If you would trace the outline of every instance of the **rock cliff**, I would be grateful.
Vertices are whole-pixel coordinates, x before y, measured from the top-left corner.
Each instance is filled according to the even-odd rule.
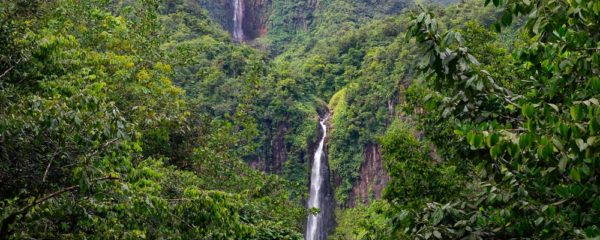
[[[366,204],[375,199],[380,198],[384,188],[389,180],[389,176],[385,170],[381,157],[380,145],[371,145],[366,147],[363,156],[364,156],[362,164],[359,171],[359,179],[354,184],[351,192],[349,196],[348,204],[351,208],[359,204]]]

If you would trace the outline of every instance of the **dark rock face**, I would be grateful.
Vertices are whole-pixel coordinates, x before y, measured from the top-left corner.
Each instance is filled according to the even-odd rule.
[[[329,166],[326,153],[327,151],[325,146],[324,162],[323,173],[325,177],[322,185],[323,189],[321,199],[322,197],[322,207],[321,211],[323,215],[322,216],[322,230],[320,233],[319,239],[326,240],[328,235],[334,230],[335,226],[335,217],[334,215],[335,201],[333,189],[330,178],[329,170]]]
[[[288,152],[285,143],[285,137],[288,132],[288,128],[287,124],[283,124],[278,126],[274,136],[271,141],[271,160],[266,169],[265,170],[272,173],[280,173],[282,169],[283,165],[287,160],[287,154]]]
[[[234,10],[234,0],[199,0],[202,7],[208,10],[209,15],[222,26],[226,29],[231,31],[234,26],[233,22]]]
[[[267,25],[269,18],[271,6],[271,0],[239,0],[244,2],[245,7],[244,12],[245,16],[243,24],[243,29],[247,39],[250,40],[266,35],[268,30]]]
[[[355,182],[349,197],[348,204],[350,207],[354,207],[359,204],[368,204],[371,200],[380,198],[384,188],[389,180],[389,176],[383,165],[381,157],[380,145],[370,145],[365,148],[364,155],[364,160],[359,171],[359,180]]]
[[[275,126],[271,127],[275,128],[267,133],[266,141],[263,149],[256,155],[246,156],[246,162],[255,169],[274,174],[281,174],[284,165],[288,158],[288,149],[285,143],[285,138],[288,133],[289,125],[286,121]],[[266,124],[269,128],[270,128],[272,124]],[[302,154],[300,159],[304,159],[304,155]]]

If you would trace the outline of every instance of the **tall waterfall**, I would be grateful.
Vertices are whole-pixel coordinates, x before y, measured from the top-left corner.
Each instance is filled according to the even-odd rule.
[[[245,37],[243,29],[244,9],[244,1],[242,0],[234,0],[234,7],[233,28],[233,37],[236,42],[243,42],[245,41]]]
[[[308,208],[317,208],[321,209],[320,213],[315,215],[311,213],[308,217],[306,237],[305,240],[320,240],[323,223],[323,211],[321,208],[323,207],[321,196],[322,196],[322,191],[323,181],[328,171],[323,171],[324,145],[327,133],[327,128],[326,124],[327,116],[319,122],[323,131],[323,135],[320,141],[317,149],[315,153],[311,171],[310,194],[308,204]]]

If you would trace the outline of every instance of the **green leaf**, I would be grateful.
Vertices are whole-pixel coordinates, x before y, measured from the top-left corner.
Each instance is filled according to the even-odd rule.
[[[581,178],[579,171],[578,172],[577,168],[573,167],[574,168],[571,168],[569,175],[573,181],[574,180],[576,182],[580,182]]]
[[[438,239],[442,239],[442,236],[440,232],[436,230],[434,230],[433,235]]]
[[[594,105],[598,106],[600,103],[598,99],[594,98],[591,98],[587,100],[589,102]]]
[[[589,127],[589,131],[593,134],[598,133],[596,132],[600,131],[600,123],[598,123],[598,118],[596,117],[592,117],[590,120]]]
[[[512,23],[512,13],[509,11],[505,11],[503,17],[502,15],[502,19],[501,19],[503,24],[505,25],[503,26],[510,26]]]
[[[489,148],[495,145],[499,142],[500,138],[500,135],[496,133],[492,133],[487,137],[486,142]]]
[[[490,148],[490,154],[492,157],[492,158],[496,159],[502,154],[502,150],[501,145],[497,145]]]
[[[560,172],[565,172],[566,167],[568,162],[568,158],[565,156],[563,156],[560,160],[558,166]]]
[[[446,108],[445,108],[442,114],[442,117],[446,118],[446,117],[450,116],[450,115],[452,112],[452,108],[448,108],[450,107]]]
[[[593,208],[597,210],[600,210],[600,196],[599,196],[597,197],[596,197],[592,204]]]
[[[479,134],[476,134],[474,140],[473,146],[477,148],[481,148],[483,145],[483,140],[484,142],[483,135]]]
[[[543,222],[544,218],[542,217],[540,217],[535,220],[535,225],[538,226]]]
[[[589,87],[596,92],[596,93],[600,91],[600,77],[592,77],[589,81]]]
[[[89,176],[88,178],[87,172],[83,171],[80,173],[82,174],[79,180],[79,186],[80,192],[85,193],[89,189],[90,183]]]
[[[553,108],[556,112],[559,112],[559,109],[557,105],[550,103],[548,103],[549,106]]]
[[[483,81],[479,80],[480,81],[477,81],[475,88],[477,91],[482,91],[484,87],[484,85]]]
[[[510,144],[507,148],[509,154],[513,157],[517,157],[520,153],[520,149],[518,145],[516,144]]]
[[[578,121],[580,120],[582,114],[581,113],[581,107],[578,105],[573,105],[570,109],[570,114],[573,120]]]
[[[534,117],[535,113],[535,109],[532,105],[528,104],[527,104],[522,106],[522,113],[526,118],[530,119]]]
[[[75,115],[74,119],[77,126],[81,126],[82,120],[78,117],[80,116]]]
[[[422,22],[425,17],[426,13],[424,12],[422,12],[417,18],[417,22]]]
[[[466,138],[467,140],[467,141],[470,145],[474,145],[475,140],[474,142],[474,140],[476,135],[475,132],[471,131],[467,134]]]
[[[589,137],[586,142],[587,145],[589,146],[593,146],[596,142],[596,137]]]
[[[440,209],[438,209],[432,214],[431,219],[431,224],[434,225],[438,225],[442,220],[444,216],[444,214],[442,210]]]
[[[432,98],[433,94],[431,93],[427,95],[423,98],[424,103],[425,102],[426,102],[430,100]]]
[[[559,132],[563,138],[564,138],[568,137],[569,131],[570,130],[569,126],[561,122],[559,126]]]
[[[589,166],[587,164],[583,163],[580,168],[579,167],[580,172],[584,174],[584,176],[589,176],[591,174],[591,170]]]
[[[519,139],[519,146],[521,149],[525,149],[531,145],[532,143],[532,137],[531,135],[526,133],[527,134],[522,134]]]
[[[548,174],[549,173],[553,172],[553,171],[557,169],[555,167],[551,167],[546,169],[542,171],[541,172],[542,176],[544,176]]]
[[[534,34],[539,34],[540,32],[541,23],[542,19],[541,17],[537,17],[536,22],[535,22],[533,27],[532,30]]]
[[[476,65],[476,66],[480,66],[480,62],[472,55],[471,54],[467,54],[467,56],[471,62],[472,63]]]
[[[538,152],[539,153],[541,158],[546,159],[547,159],[552,156],[553,151],[553,147],[552,144],[547,143],[542,146],[540,146],[540,148]]]
[[[551,138],[553,139],[551,140],[554,145],[559,151],[563,151],[564,149],[564,147],[562,143],[559,139],[555,138]]]
[[[534,132],[537,130],[537,125],[535,120],[534,119],[530,119],[526,122],[526,126],[529,131]]]
[[[583,141],[585,140],[581,139],[576,139],[575,142],[576,140],[576,145],[577,145],[580,151],[584,151],[588,146],[588,144]]]

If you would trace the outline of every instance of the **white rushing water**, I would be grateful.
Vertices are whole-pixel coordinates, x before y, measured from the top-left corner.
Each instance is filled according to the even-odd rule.
[[[321,139],[317,149],[315,153],[311,171],[311,177],[310,194],[308,204],[308,208],[321,208],[321,189],[323,181],[323,176],[324,172],[322,170],[323,160],[324,151],[323,153],[324,144],[327,132],[327,127],[325,122],[328,118],[325,118],[319,122],[323,131],[323,135]],[[306,236],[306,240],[319,240],[319,232],[320,224],[322,217],[322,212],[316,215],[312,214],[308,216],[307,229]]]
[[[243,24],[244,12],[244,4],[243,0],[234,0],[234,14],[233,21],[234,25],[233,30],[233,37],[235,41],[239,42],[243,42],[245,39],[244,33],[242,25]]]

